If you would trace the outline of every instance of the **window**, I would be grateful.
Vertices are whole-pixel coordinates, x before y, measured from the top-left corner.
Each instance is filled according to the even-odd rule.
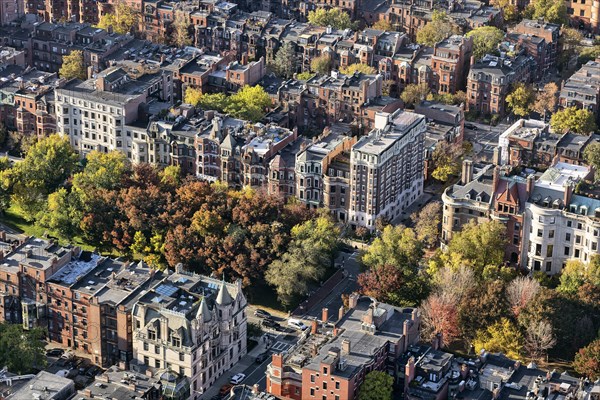
[[[566,233],[565,237],[565,241],[570,242],[571,240],[571,235],[570,233]]]
[[[156,359],[155,362],[155,367],[157,368],[161,368],[161,361],[158,359]]]
[[[564,250],[564,254],[565,256],[569,256],[570,252],[570,247],[566,246],[565,246]]]
[[[144,342],[143,345],[143,347],[144,351],[148,351],[149,347],[148,343]]]
[[[541,256],[542,249],[542,245],[540,244],[536,244],[536,248],[535,255],[537,256]]]
[[[313,383],[315,382],[315,378],[314,374],[311,374],[310,377],[310,382]]]
[[[550,245],[547,245],[546,257],[552,257],[553,251],[553,245],[549,244]]]
[[[185,356],[184,353],[179,353],[179,359],[180,361],[184,361]]]
[[[546,262],[546,272],[550,272],[552,268],[552,264],[551,261],[547,261],[549,262]]]
[[[542,229],[538,229],[537,232],[537,237],[541,237],[543,236],[543,232]]]
[[[328,389],[327,388],[327,382],[324,382],[322,383],[323,389],[324,390]]]
[[[313,397],[315,393],[315,389],[314,388],[310,388],[310,396]]]
[[[581,244],[581,239],[582,239],[580,235],[576,235],[575,240],[576,244]]]
[[[555,232],[554,230],[550,230],[549,233],[548,237],[550,238],[554,238],[554,234]]]
[[[323,374],[326,375],[328,374],[328,369],[327,367],[323,367]]]
[[[335,383],[335,389],[340,389],[340,383],[341,382],[337,381]]]

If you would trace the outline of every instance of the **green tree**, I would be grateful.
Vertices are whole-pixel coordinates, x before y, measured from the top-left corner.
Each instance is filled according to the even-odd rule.
[[[559,67],[564,71],[568,66],[570,61],[575,55],[578,51],[583,39],[583,35],[578,29],[566,27],[562,27],[560,33],[561,33],[559,41],[561,47],[561,51],[558,58]]]
[[[422,245],[414,231],[401,225],[395,226],[388,225],[384,228],[380,237],[376,238],[361,257],[361,262],[366,266],[370,268],[386,265],[391,265],[406,273],[405,275],[417,272],[418,264],[423,254]]]
[[[349,29],[354,29],[358,26],[351,21],[349,14],[338,8],[334,8],[327,10],[322,7],[308,13],[308,22],[311,24],[325,27],[330,26],[336,29],[342,30]]]
[[[374,74],[376,73],[376,69],[366,64],[358,63],[356,63],[340,69],[340,72],[345,75],[351,75],[355,73],[355,72],[359,72],[365,74]]]
[[[297,61],[296,53],[293,42],[286,42],[277,52],[271,66],[274,72],[279,76],[288,79],[292,77],[296,69]]]
[[[87,73],[82,50],[73,50],[67,55],[63,56],[62,64],[59,70],[59,77],[67,79],[72,79],[76,78],[82,80],[87,79]]]
[[[410,84],[405,87],[400,96],[403,102],[408,106],[413,107],[426,99],[428,94],[430,93],[430,89],[426,83],[422,83],[418,84]]]
[[[496,52],[498,45],[503,39],[505,35],[504,32],[497,28],[492,26],[482,26],[468,32],[466,36],[473,39],[473,56],[478,60],[485,56],[487,54]]]
[[[373,29],[387,31],[394,31],[392,24],[388,21],[384,19],[381,19],[377,21],[370,27]]]
[[[468,262],[482,275],[485,266],[497,266],[502,264],[504,260],[504,250],[506,243],[505,232],[506,228],[500,221],[493,221],[478,223],[472,220],[464,226],[460,232],[454,234],[448,245],[447,252],[459,255],[461,259]]]
[[[138,30],[140,19],[140,13],[123,1],[113,4],[113,13],[106,13],[99,18],[98,28],[107,29],[112,26],[114,33],[123,34]]]
[[[597,128],[594,115],[591,111],[584,109],[578,109],[575,107],[568,107],[553,114],[550,123],[551,127],[557,132],[562,133],[568,131],[578,134],[583,134],[587,135],[596,130]]]
[[[535,102],[531,109],[541,114],[545,120],[547,113],[552,113],[555,111],[557,104],[557,98],[558,88],[557,83],[551,82],[546,84],[545,84],[544,88],[536,94],[535,98]]]
[[[432,155],[432,164],[433,168],[432,175],[433,178],[442,182],[446,182],[452,176],[458,175],[460,171],[462,160],[466,152],[464,146],[459,144],[450,144],[445,141],[440,141],[436,146]]]
[[[575,371],[593,381],[594,381],[600,378],[600,339],[597,339],[587,346],[579,350],[575,357],[573,364]]]
[[[561,0],[536,0],[528,5],[525,11],[525,15],[527,18],[538,19],[542,19],[552,23],[561,24],[568,24],[568,19],[566,3]]]
[[[201,103],[203,95],[201,90],[190,86],[188,86],[185,91],[184,97],[184,101],[186,104],[190,104],[194,106],[198,106]]]
[[[358,396],[358,400],[391,400],[393,392],[393,377],[386,373],[386,372],[374,370],[367,374],[360,388]]]
[[[507,95],[506,100],[513,113],[518,116],[523,117],[527,116],[531,111],[531,106],[535,100],[535,96],[531,87],[526,85],[522,83],[517,83],[513,88],[511,92]]]
[[[38,218],[38,223],[42,226],[54,232],[63,238],[70,240],[79,234],[79,223],[83,215],[82,213],[83,207],[78,196],[72,192],[68,192],[63,188],[59,188],[58,190],[50,194],[45,208]]]
[[[174,17],[172,24],[171,44],[180,48],[191,45],[192,43],[192,38],[189,31],[189,28],[191,24],[191,21],[189,13],[182,11],[176,11]]]
[[[13,194],[12,199],[22,210],[28,220],[33,220],[42,209],[47,196],[54,191],[68,179],[78,166],[78,157],[67,140],[62,138],[58,135],[52,135],[35,143],[29,150],[24,160],[12,168],[8,177]]]
[[[86,155],[84,170],[73,175],[73,187],[84,191],[91,188],[101,188],[111,190],[118,188],[127,174],[131,172],[131,165],[125,154],[118,151],[114,151],[107,153],[92,151]]]
[[[223,93],[207,93],[201,95],[198,105],[204,110],[216,110],[222,112],[224,112],[226,108],[230,103],[230,98]]]
[[[516,6],[512,4],[510,0],[492,0],[491,3],[494,6],[501,9],[503,12],[505,22],[513,22],[517,20],[519,16],[519,11]]]
[[[301,81],[306,81],[310,79],[315,76],[315,74],[311,72],[307,71],[305,72],[300,73],[297,75],[297,79]]]
[[[478,331],[473,343],[477,352],[483,349],[489,352],[501,352],[511,359],[519,359],[523,355],[524,339],[522,334],[516,325],[512,323],[509,319],[504,318],[485,329]]]
[[[22,325],[18,324],[0,323],[0,365],[6,366],[10,372],[17,374],[27,374],[33,372],[37,369],[41,369],[45,367],[46,363],[44,338],[46,332],[41,328],[36,327],[29,330],[23,330]]]
[[[596,142],[592,142],[585,148],[584,153],[584,158],[588,164],[595,168],[595,178],[597,181],[600,177],[600,143]]]
[[[437,43],[447,38],[452,35],[454,30],[452,25],[449,21],[445,12],[434,10],[432,17],[432,21],[417,31],[417,43],[432,47]]]
[[[320,56],[315,58],[311,61],[310,67],[312,72],[319,74],[329,74],[332,67],[332,63],[331,59],[326,53]]]
[[[437,244],[439,236],[442,210],[441,203],[437,201],[433,201],[425,206],[419,211],[412,214],[411,217],[414,227],[418,239],[422,241],[427,247],[432,248]]]
[[[265,114],[268,108],[272,107],[272,101],[269,95],[259,84],[255,86],[245,86],[236,93],[230,96],[225,107],[224,111],[232,115],[237,118],[241,118],[255,122],[259,121]]]

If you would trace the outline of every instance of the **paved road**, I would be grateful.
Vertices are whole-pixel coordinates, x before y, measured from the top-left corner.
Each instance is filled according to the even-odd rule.
[[[496,126],[492,126],[479,123],[466,123],[476,126],[477,130],[465,128],[464,139],[472,142],[476,160],[481,161],[491,161],[494,152],[494,148],[498,146],[498,142],[499,136],[511,125],[504,120],[504,121]]]

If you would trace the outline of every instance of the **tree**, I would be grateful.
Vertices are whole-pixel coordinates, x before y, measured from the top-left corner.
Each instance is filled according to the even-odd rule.
[[[292,77],[296,69],[296,53],[293,42],[286,42],[277,52],[271,66],[273,70],[278,76],[288,79]]]
[[[575,259],[567,261],[565,268],[563,268],[560,278],[560,284],[557,289],[559,292],[571,294],[576,294],[581,286],[585,283],[589,283],[595,286],[600,286],[600,256],[594,255],[587,265],[580,261]]]
[[[78,79],[83,80],[87,79],[87,73],[82,50],[73,50],[67,55],[63,56],[62,65],[59,71],[59,77],[66,79]]]
[[[492,26],[482,26],[468,32],[466,36],[472,38],[473,42],[473,55],[477,61],[482,58],[487,54],[496,52],[498,45],[503,39],[505,35],[504,32],[497,28]]]
[[[522,309],[526,307],[529,302],[533,300],[540,290],[541,286],[538,281],[527,277],[517,277],[508,284],[506,291],[506,296],[511,307],[513,313],[517,318]]]
[[[76,169],[78,162],[78,157],[68,141],[58,135],[52,135],[35,143],[29,150],[24,160],[13,167],[7,177],[13,194],[12,199],[24,212],[26,219],[33,220],[42,209],[47,196],[54,191],[67,180]]]
[[[186,104],[190,104],[194,106],[195,106],[199,105],[203,96],[202,91],[191,86],[187,86],[184,96],[184,101]]]
[[[584,153],[584,158],[588,164],[594,167],[595,171],[595,178],[597,181],[600,177],[600,142],[592,142],[585,148]]]
[[[246,85],[240,90],[228,98],[228,103],[225,107],[224,111],[234,116],[234,117],[249,120],[255,122],[259,121],[265,114],[267,109],[272,106],[272,101],[268,93],[260,85],[252,86]]]
[[[458,325],[463,339],[470,341],[474,339],[478,331],[483,327],[491,326],[499,321],[507,315],[509,308],[505,297],[504,288],[504,283],[499,280],[492,280],[480,285],[475,284],[461,294],[461,298],[458,304]]]
[[[516,21],[519,15],[519,11],[516,6],[512,4],[510,0],[492,0],[491,3],[494,6],[502,10],[503,12],[505,22],[512,22]]]
[[[130,33],[133,31],[139,29],[140,13],[123,1],[120,1],[113,5],[114,13],[106,13],[100,17],[98,28],[107,29],[112,26],[114,32],[120,34]]]
[[[82,172],[76,173],[73,177],[73,186],[78,189],[84,191],[91,188],[101,188],[111,190],[116,189],[120,187],[124,178],[131,172],[131,165],[125,154],[118,151],[114,151],[107,153],[96,151],[92,151],[86,155],[84,168]]]
[[[171,44],[180,48],[191,45],[193,41],[189,32],[189,28],[191,24],[191,21],[189,13],[182,11],[176,11],[174,17],[172,24],[173,30],[171,37]]]
[[[535,97],[535,101],[531,109],[541,114],[545,120],[547,113],[552,113],[555,111],[557,104],[557,99],[558,87],[555,82],[550,82],[545,85],[543,89],[537,93]]]
[[[331,59],[328,54],[324,54],[320,56],[315,58],[311,62],[310,67],[312,72],[319,74],[329,74],[332,67],[332,63]]]
[[[432,293],[420,307],[421,313],[422,329],[421,333],[426,341],[434,338],[438,333],[442,333],[443,346],[450,344],[460,337],[460,331],[458,325],[458,313],[456,300],[447,294],[441,293]]]
[[[454,234],[448,245],[448,252],[460,255],[461,259],[470,263],[481,275],[485,266],[491,265],[496,266],[502,264],[504,259],[504,248],[506,243],[505,232],[505,227],[500,221],[491,221],[479,223],[472,220],[462,227],[462,231]]]
[[[513,90],[506,96],[506,101],[509,106],[514,114],[521,117],[524,117],[530,114],[532,103],[534,102],[535,98],[533,91],[530,87],[522,83],[517,83],[513,88]]]
[[[433,167],[432,176],[433,178],[442,182],[446,182],[452,176],[459,174],[464,153],[464,147],[457,143],[451,144],[445,141],[441,141],[437,143],[432,155],[432,163]]]
[[[201,94],[199,101],[197,105],[201,107],[204,110],[215,110],[223,112],[229,103],[229,98],[223,93],[218,93],[210,94],[212,93]],[[187,95],[187,89],[186,92]]]
[[[352,75],[356,72],[359,72],[365,74],[374,74],[376,73],[376,69],[366,64],[358,63],[356,63],[340,69],[340,72],[345,75]]]
[[[431,47],[432,47],[437,43],[449,37],[453,32],[453,26],[448,20],[446,13],[434,10],[432,17],[432,21],[428,23],[417,31],[417,43]]]
[[[501,352],[511,359],[518,359],[522,356],[524,339],[521,333],[515,325],[508,318],[504,318],[486,329],[479,330],[473,343],[477,352],[483,349],[489,352]]]
[[[0,323],[0,365],[6,366],[10,372],[21,375],[30,373],[37,369],[44,368],[46,363],[44,339],[45,335],[45,331],[41,328],[35,327],[29,330],[23,330],[22,325],[18,324]]]
[[[545,20],[548,22],[559,24],[568,24],[567,8],[565,2],[558,0],[537,0],[528,5],[524,13],[526,18],[539,20],[540,19]]]
[[[357,281],[362,293],[367,296],[372,297],[382,302],[394,305],[400,305],[403,299],[400,298],[400,293],[406,280],[404,278],[402,272],[395,267],[390,265],[384,265],[371,268],[365,272],[358,275]]]
[[[394,31],[392,24],[388,21],[384,19],[381,19],[377,21],[370,27],[373,29],[387,31]]]
[[[79,233],[79,224],[82,217],[82,211],[83,207],[80,203],[79,197],[74,193],[69,193],[65,188],[60,188],[48,196],[47,204],[45,209],[41,214],[38,221],[40,225],[58,234],[59,236],[70,240]]]
[[[575,357],[573,364],[573,368],[580,374],[589,378],[590,380],[594,381],[600,378],[600,339],[597,339],[587,346],[579,350]]]
[[[358,396],[358,400],[392,400],[394,378],[388,374],[382,371],[373,370],[366,375],[362,384],[361,384]]]
[[[441,202],[435,201],[428,204],[419,211],[412,214],[411,219],[414,225],[417,238],[423,242],[425,246],[431,248],[436,245],[439,237],[439,231],[441,220]]]
[[[325,27],[330,26],[335,29],[343,30],[356,28],[356,24],[351,21],[349,14],[338,8],[334,8],[327,10],[322,7],[308,13],[308,22],[313,25],[321,26]]]
[[[549,349],[553,348],[556,345],[557,341],[551,325],[548,321],[539,320],[541,321],[532,321],[525,331],[525,348],[533,360],[541,360]]]
[[[562,27],[560,33],[559,43],[561,47],[561,51],[559,55],[559,65],[562,71],[568,67],[571,60],[579,50],[580,44],[582,43],[583,37],[582,33],[576,28]]]
[[[401,225],[395,226],[388,225],[383,230],[381,236],[375,239],[371,245],[362,256],[361,260],[364,265],[371,268],[386,265],[393,265],[401,271],[406,271],[407,274],[416,272],[420,260],[423,254],[422,246],[414,231]]]
[[[315,74],[311,72],[307,71],[305,72],[299,73],[297,76],[297,80],[302,81],[306,81],[310,79],[315,76]]]
[[[410,84],[406,86],[400,96],[403,102],[408,106],[413,106],[420,103],[421,101],[425,100],[427,96],[430,92],[428,85],[425,83],[418,84]]]
[[[551,127],[557,132],[562,133],[568,131],[578,134],[583,134],[587,135],[596,130],[597,129],[594,115],[591,111],[584,109],[578,109],[575,107],[568,107],[553,114],[550,123]]]

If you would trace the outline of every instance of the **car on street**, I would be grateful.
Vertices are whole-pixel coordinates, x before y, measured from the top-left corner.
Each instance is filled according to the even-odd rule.
[[[268,351],[263,353],[262,353],[257,356],[255,360],[256,363],[259,364],[263,363],[264,361],[268,359],[270,353]]]
[[[254,316],[261,318],[272,318],[272,315],[266,311],[261,309],[256,309],[254,313]]]
[[[64,350],[59,348],[53,348],[55,349],[50,349],[46,351],[46,356],[53,357],[59,357],[63,355],[64,354]]]
[[[290,327],[297,330],[301,330],[303,331],[309,328],[308,327],[308,326],[304,324],[301,320],[297,319],[290,318],[288,321],[288,327]]]
[[[229,394],[230,391],[233,386],[232,384],[225,384],[220,388],[219,393],[220,396],[223,397]]]
[[[231,384],[236,385],[240,384],[246,377],[246,375],[242,373],[238,373],[231,377],[230,382]]]
[[[478,130],[478,127],[475,125],[471,123],[468,123],[468,122],[464,124],[464,127],[468,129],[474,130]]]
[[[263,327],[274,329],[276,329],[281,328],[280,324],[271,319],[263,319],[261,323]]]

